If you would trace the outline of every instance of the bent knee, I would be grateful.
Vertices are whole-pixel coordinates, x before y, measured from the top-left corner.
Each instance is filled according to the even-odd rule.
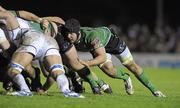
[[[51,75],[54,79],[55,78],[59,75],[61,74],[65,74],[64,68],[62,64],[53,64],[55,65],[51,66],[49,70],[51,71]]]

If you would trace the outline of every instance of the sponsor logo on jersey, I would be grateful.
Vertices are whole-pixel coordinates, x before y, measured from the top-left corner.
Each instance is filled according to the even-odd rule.
[[[91,44],[93,48],[97,48],[100,47],[101,43],[100,44],[100,40],[97,36],[91,43]]]

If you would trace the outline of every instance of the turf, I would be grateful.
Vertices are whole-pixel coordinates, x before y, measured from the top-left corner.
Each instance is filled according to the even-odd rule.
[[[168,97],[164,98],[158,98],[153,96],[148,89],[146,89],[130,72],[135,90],[135,94],[130,96],[125,93],[123,81],[121,80],[113,79],[108,77],[102,72],[98,69],[96,68],[91,69],[101,78],[109,84],[110,84],[113,91],[112,95],[105,94],[101,95],[93,95],[89,86],[87,83],[84,83],[86,90],[86,91],[83,95],[87,98],[83,99],[71,98],[67,98],[63,97],[62,93],[59,93],[56,85],[53,85],[53,86],[49,91],[48,95],[38,95],[36,94],[32,97],[18,97],[8,96],[4,95],[4,91],[1,87],[1,84],[0,87],[0,93],[1,91],[0,100],[0,108],[93,108],[146,108],[179,108],[180,106],[180,69],[158,68],[157,69],[153,68],[145,68],[145,71],[151,80],[158,88],[160,90]],[[128,70],[124,69],[122,70],[126,71]],[[41,80],[44,81],[44,79]]]

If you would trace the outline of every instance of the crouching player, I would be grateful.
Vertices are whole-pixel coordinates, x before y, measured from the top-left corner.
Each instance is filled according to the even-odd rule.
[[[9,41],[13,43],[17,46],[17,50],[13,53],[11,60],[11,62],[8,69],[8,74],[15,83],[20,87],[20,91],[16,92],[13,92],[12,95],[21,96],[31,96],[33,95],[26,83],[23,76],[20,74],[25,67],[29,65],[32,61],[33,59],[37,59],[41,61],[44,65],[46,69],[50,72],[50,74],[57,82],[58,86],[61,90],[63,93],[65,97],[75,97],[80,98],[85,97],[81,95],[73,92],[69,89],[69,84],[67,78],[64,74],[64,70],[59,52],[59,48],[55,40],[52,38],[43,34],[36,29],[32,29],[28,28],[28,22],[25,21],[21,19],[16,19],[13,14],[7,11],[6,11],[1,10],[0,13],[1,14],[0,19],[6,20],[5,21],[5,23],[9,32],[9,36],[3,36],[3,42],[8,42]],[[9,46],[6,46],[8,50]],[[21,29],[24,28],[26,29]]]

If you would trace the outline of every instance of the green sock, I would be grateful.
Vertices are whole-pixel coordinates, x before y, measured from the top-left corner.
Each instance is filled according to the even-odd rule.
[[[126,80],[129,78],[129,74],[124,72],[120,70],[117,70],[117,74],[116,74],[115,78]]]
[[[142,74],[138,76],[137,75],[138,80],[152,92],[153,92],[157,91],[156,87],[152,84],[145,73],[146,72],[142,72]]]
[[[105,82],[101,79],[98,78],[98,80],[96,80],[97,84],[101,87],[103,86]]]
[[[98,87],[97,83],[96,83],[95,79],[90,71],[91,70],[87,67],[85,67],[77,71],[78,75],[90,84],[91,88]]]
[[[98,85],[92,75],[93,74],[90,74],[86,76],[87,80],[91,86],[92,87],[98,87]]]

